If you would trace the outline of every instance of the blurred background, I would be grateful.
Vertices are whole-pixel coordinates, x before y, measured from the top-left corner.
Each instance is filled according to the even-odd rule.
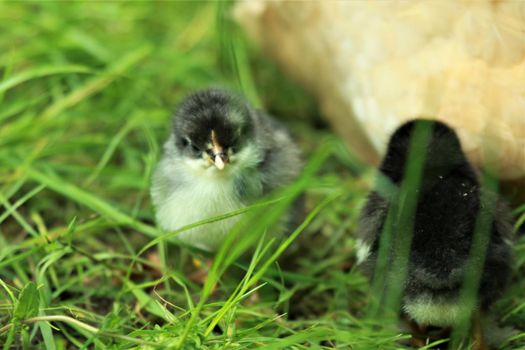
[[[505,192],[523,202],[525,198],[525,105],[525,34],[525,3],[521,1],[427,1],[423,2],[379,1],[344,1],[302,2],[254,0],[238,2],[235,9],[235,18],[266,53],[275,59],[286,73],[302,83],[315,96],[323,115],[351,149],[362,159],[375,165],[384,153],[389,136],[402,122],[419,117],[437,119],[446,123],[457,131],[467,156],[478,167],[495,175],[505,182]]]
[[[338,57],[334,52],[318,49],[315,27],[292,21],[308,19],[290,4],[280,7],[281,2],[253,3],[255,7],[228,1],[206,2],[0,2],[0,205],[0,343],[5,349],[130,348],[176,347],[183,343],[187,349],[261,348],[266,349],[345,348],[359,343],[365,348],[398,349],[408,336],[394,328],[380,328],[381,320],[364,319],[369,283],[355,268],[355,229],[359,208],[373,180],[373,167],[382,148],[353,147],[352,140],[359,138],[365,145],[378,145],[358,122],[347,102],[335,103],[342,96],[326,89],[327,66],[319,57]],[[211,85],[220,85],[243,93],[253,104],[270,112],[288,125],[301,147],[306,160],[321,147],[330,148],[330,158],[320,166],[306,196],[307,212],[316,212],[304,233],[279,262],[270,264],[250,290],[238,289],[248,266],[241,261],[229,266],[208,301],[202,299],[207,258],[198,252],[160,242],[143,254],[137,252],[158,235],[148,192],[150,176],[170,127],[171,113],[184,95]],[[520,349],[524,344],[525,314],[524,281],[515,284],[495,308],[494,318],[512,331],[503,334],[504,349]],[[274,34],[299,34],[318,54],[303,52],[304,62],[315,62],[304,71],[310,82],[291,71],[283,57],[296,57]],[[33,306],[22,311],[21,292],[32,280],[39,290],[32,294]],[[525,265],[525,241],[516,243],[517,278]],[[72,317],[52,323],[42,322],[21,323],[24,318],[53,316]],[[342,194],[319,214],[314,210],[325,198],[337,192]],[[516,205],[514,215],[523,223],[525,206]],[[306,11],[316,10],[315,2],[309,2]],[[289,18],[283,29],[278,19]],[[97,336],[86,324],[100,330]],[[340,140],[331,130],[339,131]]]

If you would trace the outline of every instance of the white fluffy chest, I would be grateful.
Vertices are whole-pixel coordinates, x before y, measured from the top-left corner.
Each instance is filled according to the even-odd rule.
[[[200,221],[229,213],[243,208],[251,199],[260,197],[262,193],[262,183],[258,173],[253,171],[259,158],[253,147],[246,147],[235,156],[231,157],[230,162],[224,170],[218,170],[206,160],[201,158],[191,159],[178,156],[174,148],[174,142],[170,139],[165,146],[165,155],[161,160],[154,173],[151,194],[156,210],[156,217],[158,225],[165,231],[173,231]],[[226,235],[240,218],[240,215],[230,218],[203,225],[178,233],[176,238],[189,244],[203,249],[216,250]],[[236,194],[243,192],[243,200]],[[238,185],[240,191],[235,190]]]
[[[204,178],[194,178],[184,186],[180,186],[175,189],[169,188],[157,188],[157,191],[163,191],[162,196],[156,203],[157,211],[156,215],[157,221],[161,228],[167,231],[172,231],[199,221],[232,212],[243,207],[243,203],[236,196],[233,183],[227,180],[202,177]],[[208,250],[215,250],[240,217],[237,216],[187,230],[177,234],[177,238],[189,244]],[[160,193],[157,197],[161,197]]]

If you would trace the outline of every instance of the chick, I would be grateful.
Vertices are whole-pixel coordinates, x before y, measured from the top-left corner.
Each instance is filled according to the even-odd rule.
[[[389,141],[387,152],[379,168],[380,173],[392,185],[391,189],[380,193],[377,189],[370,193],[361,214],[359,229],[358,261],[369,276],[373,276],[378,256],[379,245],[389,209],[400,199],[393,193],[398,190],[404,178],[411,138],[418,124],[426,124],[431,130],[425,147],[418,150],[425,153],[419,188],[408,188],[417,194],[413,223],[412,241],[409,252],[406,281],[402,287],[401,312],[420,326],[454,327],[459,321],[461,310],[459,298],[465,275],[465,268],[473,240],[477,216],[482,205],[481,196],[494,200],[490,214],[492,221],[485,259],[482,269],[476,309],[485,311],[502,292],[510,274],[511,259],[510,236],[512,231],[507,206],[493,193],[483,193],[476,172],[465,157],[458,138],[453,130],[441,122],[419,119],[406,123],[396,130]],[[400,233],[393,229],[393,240]]]
[[[197,92],[185,99],[178,108],[173,118],[172,132],[164,145],[163,155],[154,172],[151,189],[151,195],[156,211],[156,221],[163,230],[172,231],[204,219],[228,213],[245,207],[269,193],[290,183],[296,178],[301,169],[301,163],[298,149],[284,127],[275,120],[263,112],[256,110],[241,98],[221,89],[214,88]],[[190,245],[212,252],[217,249],[226,235],[240,218],[236,216],[227,219],[200,226],[177,234],[176,238]]]

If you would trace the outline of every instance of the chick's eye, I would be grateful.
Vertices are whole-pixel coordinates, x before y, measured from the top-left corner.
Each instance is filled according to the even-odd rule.
[[[185,138],[181,138],[180,142],[182,145],[182,146],[186,147],[189,143],[189,141]]]
[[[235,143],[234,141],[229,148],[230,148],[233,153],[236,153],[240,151],[242,147],[243,144],[240,141],[236,140],[235,139]]]

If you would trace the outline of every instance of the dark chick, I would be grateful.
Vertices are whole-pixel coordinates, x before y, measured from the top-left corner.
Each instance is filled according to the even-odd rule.
[[[283,126],[266,114],[251,107],[247,101],[224,90],[218,89],[207,89],[189,96],[181,103],[173,118],[172,131],[164,146],[164,151],[153,177],[151,193],[159,226],[166,231],[173,231],[186,225],[241,209],[275,190],[291,183],[301,171],[298,149]],[[239,219],[237,216],[181,232],[177,238],[191,245],[207,250],[214,250],[218,248],[225,236]]]
[[[395,131],[390,140],[387,152],[379,168],[380,176],[384,176],[393,185],[391,190],[380,194],[377,190],[370,193],[362,212],[359,227],[359,241],[358,258],[367,274],[373,276],[378,254],[379,243],[385,224],[387,213],[397,199],[393,193],[398,190],[404,178],[411,137],[417,124],[428,124],[432,129],[426,146],[419,151],[426,153],[420,186],[408,190],[417,192],[417,202],[414,215],[412,238],[406,279],[403,289],[401,311],[410,319],[423,326],[453,327],[458,321],[461,311],[458,299],[465,275],[465,267],[471,247],[477,216],[480,211],[482,190],[477,174],[466,158],[455,132],[446,125],[440,122],[420,119],[408,122]],[[491,201],[492,226],[478,294],[477,309],[483,311],[501,294],[510,274],[511,258],[510,240],[511,228],[508,210],[495,193],[484,193],[484,197]]]

